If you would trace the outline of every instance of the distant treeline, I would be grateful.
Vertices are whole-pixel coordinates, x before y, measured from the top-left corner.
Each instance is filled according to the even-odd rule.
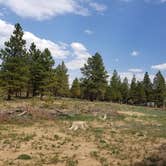
[[[116,71],[114,71],[110,81],[108,81],[109,76],[105,68],[101,55],[97,53],[93,56],[89,58],[83,68],[81,68],[82,78],[78,79],[77,77],[73,82],[70,89],[68,78],[69,78],[68,71],[66,67],[64,61],[55,68],[55,62],[48,48],[43,51],[39,50],[33,42],[28,50],[26,48],[26,42],[23,38],[24,33],[20,24],[16,24],[13,33],[8,41],[4,43],[4,48],[0,50],[0,57],[2,61],[0,72],[0,82],[1,96],[9,100],[13,97],[29,97],[40,96],[42,100],[42,97],[46,95],[62,97],[71,97],[76,98],[87,99],[92,101],[96,100],[105,101],[109,101],[123,103],[140,105],[150,103],[155,103],[159,107],[163,106],[165,102],[166,93],[166,89],[165,80],[160,70],[156,75],[153,82],[151,81],[147,72],[146,72],[143,81],[137,81],[135,77],[134,75],[131,84],[128,83],[128,79],[126,77],[122,82],[120,77]]]

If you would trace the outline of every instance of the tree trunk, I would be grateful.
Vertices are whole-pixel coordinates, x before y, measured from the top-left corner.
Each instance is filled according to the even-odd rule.
[[[9,89],[8,91],[7,100],[11,100],[11,94]]]
[[[18,95],[18,92],[15,92],[15,96],[17,99]]]
[[[26,94],[26,98],[29,98],[29,90],[27,90]]]

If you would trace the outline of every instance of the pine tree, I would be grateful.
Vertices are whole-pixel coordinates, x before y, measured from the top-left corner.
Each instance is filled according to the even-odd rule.
[[[68,69],[66,67],[64,62],[63,62],[59,65],[58,65],[55,71],[56,75],[56,81],[57,81],[55,86],[54,89],[54,94],[57,96],[64,97],[68,97],[70,94],[69,88],[69,84],[68,77],[69,77],[67,71],[68,73]]]
[[[105,95],[107,86],[107,80],[108,76],[104,66],[102,58],[100,54],[98,53],[95,54],[95,55],[89,58],[88,57],[87,65],[86,63],[82,69],[81,67],[81,71],[83,75],[82,81],[83,93],[84,98],[91,100],[91,101],[96,100],[104,100]]]
[[[55,62],[54,61],[51,55],[51,52],[47,49],[46,49],[42,52],[38,49],[37,49],[35,44],[33,43],[32,43],[29,50],[29,67],[30,71],[29,88],[28,88],[31,92],[33,97],[39,94],[40,94],[42,99],[42,97],[43,95],[50,92],[53,85],[53,79],[54,75],[53,70],[52,68]]]
[[[129,85],[127,77],[125,77],[121,85],[121,94],[123,103],[127,103],[129,98]]]
[[[105,98],[106,101],[111,101],[112,99],[111,92],[111,88],[109,84],[106,89]]]
[[[7,99],[9,100],[11,99],[11,95],[15,94],[21,96],[21,91],[26,88],[28,79],[28,69],[27,62],[26,47],[25,49],[26,42],[23,38],[24,33],[21,26],[17,23],[15,26],[15,28],[12,35],[11,36],[9,41],[5,42],[5,48],[0,51],[0,55],[2,60],[1,71],[0,77],[1,81],[1,84],[3,88],[7,94]]]
[[[139,104],[144,105],[146,101],[146,96],[143,83],[139,81],[137,82],[136,91],[136,95],[134,100],[135,102],[135,104]]]
[[[129,96],[130,94],[130,102],[131,104],[135,104],[137,96],[137,86],[136,79],[135,75],[134,75],[131,82]]]
[[[118,77],[118,74],[116,70],[114,70],[113,75],[111,79],[110,83],[111,97],[112,101],[116,102],[120,102],[122,98],[121,91],[121,80],[119,75]]]
[[[33,43],[32,43],[29,50],[29,63],[30,73],[29,86],[29,90],[33,91],[32,92],[32,96],[35,96],[39,94],[39,88],[41,84],[42,77],[41,72],[42,74],[43,67],[41,63],[42,55],[40,54],[42,54],[40,50],[35,47],[37,46]]]
[[[81,94],[80,83],[77,77],[73,82],[72,84],[71,91],[71,97],[76,98],[80,98]]]
[[[143,85],[145,93],[146,98],[146,102],[151,102],[153,99],[153,93],[152,95],[153,91],[152,85],[149,75],[147,71],[144,76],[143,83]]]
[[[165,100],[166,96],[166,91],[165,80],[161,72],[159,71],[156,75],[154,79],[153,85],[154,91],[154,98],[157,105],[158,106],[160,107],[164,105]]]
[[[42,53],[41,56],[41,63],[40,61],[42,68],[42,69],[40,73],[41,75],[41,79],[42,77],[39,88],[39,92],[41,96],[41,100],[43,96],[44,95],[50,94],[50,92],[53,87],[54,79],[53,81],[54,77],[53,79],[54,76],[53,69],[52,69],[55,63],[52,56],[51,57],[51,53],[47,47]]]

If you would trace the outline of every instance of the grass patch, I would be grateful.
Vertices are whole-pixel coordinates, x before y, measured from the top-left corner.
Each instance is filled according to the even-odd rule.
[[[17,159],[22,160],[31,160],[32,158],[30,155],[26,154],[23,154],[19,155]]]
[[[66,166],[77,166],[78,164],[78,160],[76,160],[72,157],[70,158],[68,158],[66,162]]]
[[[60,120],[75,121],[92,121],[96,119],[94,116],[89,114],[90,115],[86,114],[72,114],[74,115],[70,114],[72,115],[60,117]]]

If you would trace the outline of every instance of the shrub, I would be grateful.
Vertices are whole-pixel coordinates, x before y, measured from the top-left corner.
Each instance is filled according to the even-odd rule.
[[[25,154],[20,154],[22,155],[19,155],[17,159],[24,160],[31,160],[33,158],[29,155]]]

